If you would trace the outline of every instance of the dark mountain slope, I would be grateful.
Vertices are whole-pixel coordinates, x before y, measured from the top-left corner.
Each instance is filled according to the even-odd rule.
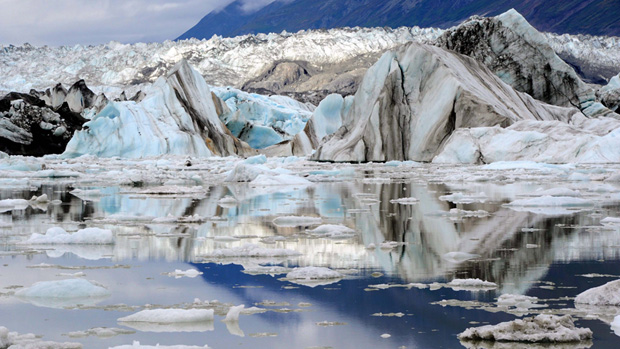
[[[234,36],[252,33],[280,32],[284,30],[294,32],[304,29],[330,28],[348,26],[374,27],[379,26],[397,27],[402,26],[436,27],[445,28],[455,25],[473,15],[493,16],[515,7],[537,30],[562,33],[620,36],[620,0],[379,0],[295,0],[291,1],[277,1],[253,13],[244,13],[238,0],[219,12],[208,14],[195,26],[178,38],[181,39],[195,37],[200,39],[209,38],[215,34],[225,36]]]

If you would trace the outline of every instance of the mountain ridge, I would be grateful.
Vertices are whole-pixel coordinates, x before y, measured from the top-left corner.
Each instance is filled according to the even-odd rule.
[[[208,39],[215,35],[227,37],[251,34],[287,31],[294,32],[305,29],[327,29],[339,27],[386,27],[413,26],[447,28],[453,26],[474,15],[495,16],[513,8],[522,14],[539,31],[574,34],[585,34],[601,36],[620,36],[620,7],[612,1],[598,0],[545,0],[462,0],[456,1],[434,0],[310,0],[276,1],[252,13],[243,12],[240,0],[236,0],[221,11],[208,13],[200,22],[178,37],[177,40],[191,38]]]

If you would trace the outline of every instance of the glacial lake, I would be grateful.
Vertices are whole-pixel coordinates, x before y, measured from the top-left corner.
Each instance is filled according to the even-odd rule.
[[[84,348],[105,348],[130,344],[207,346],[214,348],[477,348],[475,343],[460,342],[457,335],[465,329],[544,313],[572,315],[577,326],[590,328],[595,336],[590,343],[561,344],[560,348],[620,348],[620,339],[609,326],[619,308],[575,306],[573,299],[579,293],[620,277],[620,226],[600,223],[604,217],[620,217],[620,183],[603,180],[618,171],[617,166],[542,165],[523,163],[492,167],[451,167],[409,163],[341,165],[308,162],[303,160],[269,160],[265,166],[310,180],[311,184],[257,186],[226,181],[226,175],[240,160],[193,160],[190,167],[181,159],[142,161],[78,159],[22,159],[3,160],[0,170],[0,200],[25,199],[46,194],[49,201],[16,207],[0,206],[0,325],[21,334],[34,333],[47,341],[83,343]],[[39,281],[86,279],[109,290],[109,296],[84,299],[18,297],[15,293]],[[56,226],[72,232],[91,227],[111,230],[115,243],[106,245],[74,244],[39,245],[24,243],[34,233],[42,234]],[[214,321],[186,323],[129,323],[117,320],[146,309],[214,309]],[[539,197],[552,189],[572,193],[583,200],[580,204],[520,207],[507,205],[517,200]],[[215,252],[249,245],[264,249],[288,249],[299,254],[283,257],[222,257]],[[296,267],[327,267],[341,274],[340,278],[308,281],[286,279],[286,274]],[[353,233],[330,236],[309,232],[320,224],[290,219],[278,224],[278,217],[319,217],[322,224],[339,224],[353,229]],[[497,305],[497,298],[504,293],[539,297],[533,306],[526,309]],[[460,288],[448,285],[451,280],[470,278],[496,283],[495,287]],[[237,322],[222,322],[230,306],[246,305]],[[99,336],[83,332],[96,328],[118,329],[117,333]],[[452,251],[472,254],[466,261]],[[174,271],[198,271],[185,276]],[[488,344],[480,347],[511,348]],[[555,347],[531,344],[531,348]]]

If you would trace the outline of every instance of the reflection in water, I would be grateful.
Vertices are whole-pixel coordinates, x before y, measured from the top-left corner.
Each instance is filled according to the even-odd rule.
[[[483,203],[455,204],[438,198],[443,195],[461,190],[444,184],[390,183],[378,184],[353,182],[349,183],[321,183],[312,187],[270,192],[242,184],[214,187],[202,199],[144,195],[117,188],[100,188],[99,201],[84,201],[67,194],[67,187],[45,186],[38,193],[49,193],[51,200],[61,200],[62,204],[50,205],[46,212],[32,208],[3,215],[4,222],[21,221],[25,224],[14,224],[8,239],[14,241],[24,240],[33,230],[43,231],[52,226],[62,226],[66,229],[76,229],[94,225],[113,230],[117,237],[115,246],[55,246],[44,253],[51,257],[60,257],[67,252],[91,261],[110,257],[113,261],[162,259],[167,260],[197,261],[219,248],[228,248],[250,243],[299,251],[302,255],[289,261],[301,266],[322,266],[337,269],[378,269],[409,282],[429,280],[440,278],[473,277],[498,283],[505,292],[522,293],[546,272],[546,267],[554,261],[566,262],[583,259],[619,258],[620,230],[595,226],[597,219],[590,216],[591,210],[570,215],[550,216],[516,211],[501,205],[515,198],[514,192],[528,191],[513,184],[505,186],[489,184],[472,191],[488,193],[488,200]],[[313,236],[304,231],[315,227],[282,227],[273,223],[274,218],[285,215],[321,217],[324,223],[345,225],[356,229],[356,238],[335,240]],[[469,211],[483,210],[490,214],[485,217],[451,217],[449,211],[456,208]],[[457,263],[444,255],[455,251],[480,255],[477,259]],[[367,249],[370,244],[379,245],[385,241],[398,242],[393,249]],[[406,205],[389,202],[402,197],[416,197],[418,204]],[[229,199],[223,206],[217,203],[224,197],[237,199],[233,205]],[[178,218],[161,222],[152,220],[159,217]],[[33,193],[23,191],[22,196],[26,197]],[[15,249],[15,245],[6,245],[8,250]],[[608,211],[618,209],[607,206]]]
[[[355,337],[355,329],[375,327],[384,334],[397,320],[401,336],[417,326],[430,330],[444,326],[462,329],[464,320],[446,320],[446,313],[461,318],[460,310],[446,310],[430,304],[442,298],[458,298],[458,292],[443,289],[437,297],[428,294],[434,291],[405,288],[379,290],[366,287],[371,284],[448,281],[454,278],[477,278],[498,283],[499,291],[468,294],[459,297],[492,301],[493,296],[500,293],[526,294],[559,263],[571,264],[577,261],[620,260],[620,228],[599,225],[600,217],[619,216],[620,209],[613,198],[596,198],[599,204],[570,214],[546,215],[514,210],[504,205],[541,187],[528,182],[503,184],[481,182],[470,184],[395,179],[390,182],[357,181],[317,183],[309,187],[272,187],[267,190],[245,184],[231,184],[212,187],[200,197],[143,194],[143,187],[95,187],[102,195],[79,198],[68,193],[72,188],[69,182],[44,184],[37,190],[22,187],[0,190],[0,198],[28,198],[46,193],[52,202],[44,209],[33,206],[0,214],[0,255],[28,253],[28,259],[40,255],[59,260],[58,264],[78,257],[81,263],[178,262],[190,262],[200,269],[205,285],[235,294],[243,304],[249,299],[257,303],[291,292],[295,302],[329,304],[329,319],[309,319],[313,314],[303,316],[284,308],[280,309],[287,318],[278,318],[272,313],[254,315],[262,322],[296,327],[321,338],[321,331],[333,331],[330,338],[346,333]],[[55,225],[71,231],[94,226],[112,230],[117,238],[112,246],[79,245],[25,246],[17,244],[36,232],[42,233]],[[321,217],[323,224],[342,224],[355,230],[355,236],[347,239],[324,238],[305,232],[317,226],[286,227],[273,224],[274,219],[283,216]],[[218,326],[225,327],[231,336],[246,336],[238,322],[218,323],[168,324],[118,323],[142,332],[155,333],[219,331]],[[299,252],[299,256],[267,259],[243,258],[213,260],[204,258],[218,249],[239,247],[249,243],[270,248],[288,249]],[[344,280],[281,281],[282,276],[296,266],[328,267],[344,273]],[[474,203],[455,203],[439,198],[451,193],[465,193],[478,197]],[[591,310],[603,321],[610,322],[618,309],[581,309],[582,314]],[[343,320],[352,325],[335,326],[341,329],[317,329],[316,322]],[[446,257],[452,251],[480,256],[469,260],[460,261]],[[343,304],[327,303],[330,293],[338,290],[356,296],[335,298]],[[400,313],[406,314],[401,318],[368,319],[372,313]],[[404,205],[391,201],[405,197],[417,197],[418,203]],[[242,323],[247,333],[266,333],[264,328],[248,328]],[[454,344],[456,333],[449,332],[444,343]],[[428,339],[409,339],[408,343],[427,343]],[[400,308],[411,304],[415,299],[416,311]],[[170,286],[172,294],[182,294],[183,289]],[[395,242],[388,248],[376,248],[384,242]],[[373,272],[383,276],[372,277],[359,275]],[[413,318],[420,314],[433,314],[427,318]],[[140,290],[149,291],[149,285],[140,285]],[[298,345],[306,345],[301,336]],[[465,211],[479,211],[468,216]],[[84,301],[83,306],[96,305]]]

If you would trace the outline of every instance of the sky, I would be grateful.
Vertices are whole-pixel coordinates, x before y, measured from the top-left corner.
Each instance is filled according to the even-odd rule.
[[[52,46],[83,44],[98,44],[116,41],[124,43],[147,42],[159,42],[169,39],[174,39],[192,27],[209,12],[223,8],[235,0],[81,0],[0,0],[0,45],[19,45],[27,43],[37,46],[47,45]],[[257,10],[275,0],[241,0],[246,11]]]

